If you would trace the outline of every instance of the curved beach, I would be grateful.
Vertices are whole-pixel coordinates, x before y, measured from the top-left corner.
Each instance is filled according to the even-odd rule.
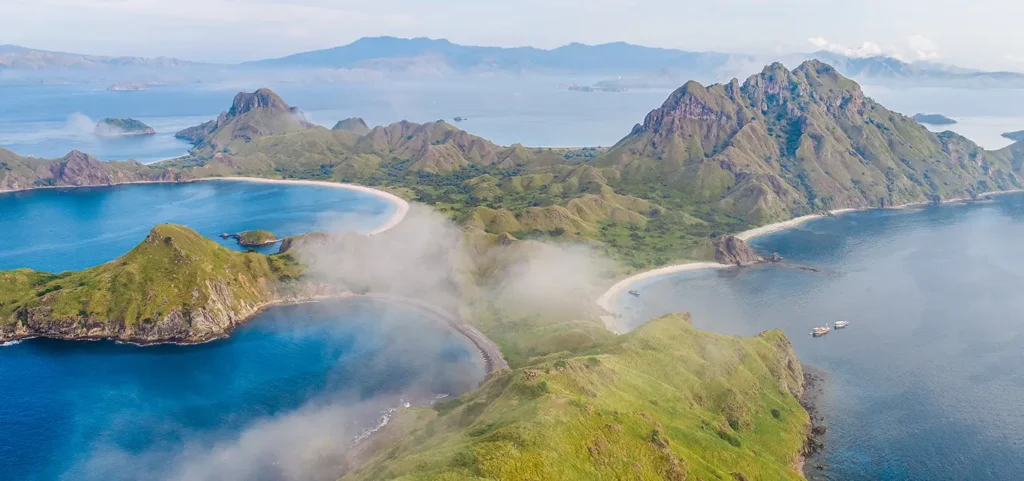
[[[597,303],[601,308],[610,313],[617,313],[616,299],[631,286],[648,279],[669,275],[681,272],[704,269],[716,269],[734,267],[733,265],[721,264],[713,262],[693,262],[662,267],[642,272],[618,281],[597,299]],[[735,237],[746,242],[758,237],[797,227],[813,220],[859,211],[879,209],[874,207],[846,208],[832,210],[825,214],[811,214],[750,229],[737,233]],[[945,204],[970,201],[994,196],[1024,192],[1024,189],[1013,189],[1002,191],[990,191],[978,194],[975,199],[965,197],[943,200],[940,204]],[[903,209],[915,207],[922,207],[933,203],[930,202],[915,202],[886,208],[884,209]]]
[[[369,194],[388,201],[395,206],[396,210],[386,222],[373,230],[367,232],[368,235],[375,235],[391,229],[398,225],[406,216],[410,208],[409,202],[395,195],[385,191],[365,186],[352,184],[324,181],[277,179],[233,176],[231,177],[214,177],[197,179],[194,181],[214,181],[221,180],[279,184],[306,185],[353,190]]]

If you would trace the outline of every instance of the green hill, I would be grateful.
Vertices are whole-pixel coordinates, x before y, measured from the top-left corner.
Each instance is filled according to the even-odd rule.
[[[796,469],[809,425],[808,416],[795,398],[801,391],[802,372],[788,341],[778,330],[748,339],[707,333],[691,327],[687,316],[673,315],[657,319],[597,349],[495,374],[478,390],[432,407],[405,413],[383,435],[396,442],[363,467],[342,480],[441,480],[482,479],[507,480],[628,479],[697,479],[802,480]]]
[[[0,339],[40,336],[63,338],[111,338],[135,342],[199,342],[221,337],[266,305],[296,293],[280,282],[297,276],[299,269],[286,257],[273,257],[231,251],[185,227],[165,223],[154,228],[141,244],[120,258],[105,264],[80,271],[52,274],[23,269],[0,272]]]

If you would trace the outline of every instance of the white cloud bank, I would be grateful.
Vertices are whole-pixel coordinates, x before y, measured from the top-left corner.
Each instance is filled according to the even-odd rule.
[[[918,61],[927,61],[939,59],[940,55],[937,46],[930,40],[924,36],[915,34],[907,38],[906,44],[902,47],[884,46],[878,43],[870,41],[864,41],[860,46],[847,46],[843,44],[831,41],[821,36],[808,37],[808,42],[817,49],[847,56],[853,58],[865,58],[877,56],[888,56],[903,60]]]

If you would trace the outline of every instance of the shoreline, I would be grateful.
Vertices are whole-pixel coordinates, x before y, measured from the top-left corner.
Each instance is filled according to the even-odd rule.
[[[509,367],[497,345],[480,331],[463,322],[455,315],[439,307],[424,301],[383,293],[368,293],[362,294],[346,292],[342,293],[272,300],[256,308],[253,313],[223,332],[209,338],[192,340],[180,339],[157,340],[121,339],[114,336],[106,335],[77,337],[69,336],[27,335],[22,337],[15,336],[0,340],[3,347],[13,346],[30,339],[51,339],[63,341],[81,341],[92,342],[109,341],[141,347],[161,345],[194,346],[229,338],[234,330],[249,322],[259,315],[272,308],[333,301],[342,301],[366,299],[384,303],[397,303],[412,307],[445,324],[476,347],[484,364],[486,375]]]
[[[346,189],[362,192],[382,199],[392,204],[396,209],[389,219],[381,225],[367,232],[366,235],[377,235],[394,227],[402,221],[410,209],[410,204],[404,199],[392,193],[382,190],[357,184],[311,180],[287,179],[275,179],[255,177],[233,176],[226,177],[210,177],[179,180],[135,181],[90,185],[70,185],[36,186],[20,189],[0,190],[0,195],[10,193],[27,192],[36,190],[53,189],[97,188],[142,184],[184,184],[213,181],[226,181],[304,185]]]
[[[253,177],[229,176],[231,177],[215,177],[201,178],[185,182],[230,181],[250,182],[257,183],[303,185],[347,189],[368,194],[384,200],[395,206],[396,210],[383,224],[367,232],[366,235],[376,235],[391,229],[398,225],[405,217],[410,209],[410,204],[405,200],[389,192],[357,184],[310,180],[286,179],[272,179]]]
[[[974,197],[961,197],[942,200],[938,203],[926,201],[916,202],[887,207],[859,207],[834,209],[824,213],[806,215],[745,230],[732,235],[745,242],[766,235],[798,227],[810,221],[856,212],[879,210],[897,210],[928,206],[979,201],[989,197],[1019,193],[1024,193],[1024,188],[998,191],[989,191],[979,194]],[[669,265],[641,272],[619,280],[601,295],[596,301],[597,305],[613,316],[619,314],[617,299],[621,294],[635,284],[650,279],[693,270],[732,268],[737,266],[730,264],[723,264],[707,261],[696,261],[688,263]],[[606,321],[606,328],[617,334],[621,334]]]

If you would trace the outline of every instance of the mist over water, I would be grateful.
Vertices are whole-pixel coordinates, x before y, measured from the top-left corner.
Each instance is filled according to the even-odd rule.
[[[819,268],[818,274],[780,265],[686,273],[640,284],[641,298],[622,297],[638,320],[672,311],[690,310],[698,327],[731,334],[752,335],[767,329],[782,328],[793,342],[800,360],[828,372],[822,409],[828,425],[824,455],[808,465],[824,464],[829,479],[855,480],[1016,479],[1024,469],[1024,419],[1018,411],[1024,395],[1024,359],[1021,348],[1024,337],[1024,299],[1018,291],[1024,280],[1024,257],[1020,256],[1019,241],[1024,235],[1024,196],[1010,194],[990,203],[854,213],[808,223],[799,228],[756,239],[755,246],[766,252],[777,251],[792,263]],[[849,320],[851,326],[816,339],[808,335],[811,327]]]

